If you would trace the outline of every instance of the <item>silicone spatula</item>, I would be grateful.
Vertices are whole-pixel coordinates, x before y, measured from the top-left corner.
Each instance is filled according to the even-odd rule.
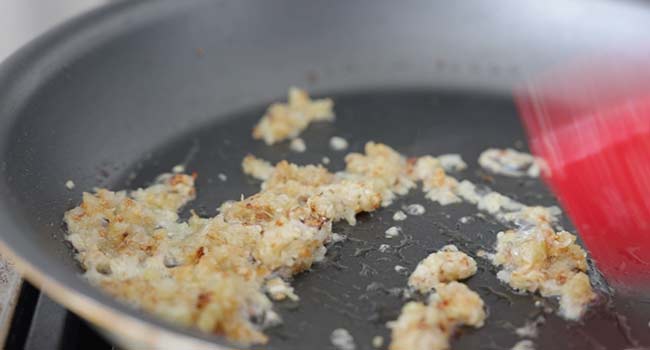
[[[650,284],[650,62],[609,58],[574,64],[567,68],[556,70],[532,81],[515,92],[515,101],[526,130],[530,147],[533,153],[546,162],[544,177],[568,213],[596,264],[609,282],[619,287],[648,291]]]

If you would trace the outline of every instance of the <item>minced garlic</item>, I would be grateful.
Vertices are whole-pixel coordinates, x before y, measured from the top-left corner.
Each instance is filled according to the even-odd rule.
[[[290,149],[295,152],[302,153],[304,153],[307,149],[306,145],[303,139],[301,138],[294,138],[290,143]]]
[[[265,286],[266,292],[270,295],[273,300],[279,301],[287,299],[294,301],[298,301],[299,297],[294,293],[294,288],[282,279],[278,277],[274,277],[266,281]]]
[[[510,148],[504,149],[489,148],[481,153],[478,162],[484,168],[496,174],[518,177],[525,176],[534,177],[538,177],[540,173],[540,167],[538,162],[535,157],[528,153],[520,152]]]
[[[427,304],[419,302],[409,302],[403,307],[398,319],[388,324],[392,331],[392,339],[389,350],[445,350],[449,348],[449,340],[459,326],[466,325],[478,328],[482,326],[486,317],[483,301],[478,294],[470,290],[466,285],[456,282],[445,284],[439,284],[436,288],[436,292],[430,296]]]
[[[465,279],[475,274],[477,270],[476,260],[464,253],[459,251],[457,247],[453,245],[446,245],[437,252],[431,254],[420,262],[409,278],[408,285],[422,293],[428,292],[436,287],[438,284]]]
[[[388,238],[393,238],[398,237],[401,231],[401,228],[397,226],[391,226],[393,227],[389,227],[385,232],[385,237]]]
[[[65,184],[65,186],[68,190],[72,190],[74,189],[76,185],[75,184],[72,180],[67,180]]]
[[[271,105],[253,130],[253,138],[258,139],[262,139],[266,144],[270,145],[280,141],[298,136],[311,122],[318,121],[334,121],[333,102],[331,99],[327,99],[311,100],[306,91],[294,87],[290,87],[288,95],[288,103],[275,103]]]
[[[348,144],[347,140],[341,137],[337,136],[334,136],[330,138],[329,144],[331,149],[337,151],[342,151],[348,148]]]
[[[560,298],[560,314],[567,319],[579,319],[584,312],[587,306],[595,297],[588,277],[585,273],[587,269],[586,254],[584,250],[575,243],[576,237],[566,231],[556,232],[547,224],[524,226],[517,230],[510,230],[498,233],[496,251],[491,261],[496,265],[503,268],[496,276],[501,280],[507,283],[514,289],[531,292],[538,292],[544,297],[556,296]]]
[[[364,211],[373,211],[394,198],[397,193],[406,193],[414,184],[406,175],[406,160],[389,147],[381,144],[368,143],[365,154],[355,153],[346,156],[346,171],[334,174],[319,166],[300,166],[283,161],[274,165],[249,155],[242,162],[243,171],[263,181],[260,192],[240,200],[223,202],[216,217],[203,218],[193,215],[188,221],[180,222],[177,211],[195,196],[194,177],[183,174],[164,174],[150,187],[133,191],[114,192],[99,188],[95,193],[84,193],[81,205],[67,212],[64,218],[69,232],[67,238],[77,250],[77,258],[85,268],[85,277],[115,297],[174,322],[184,325],[193,325],[204,331],[218,333],[243,344],[262,343],[267,341],[262,328],[279,320],[265,291],[275,299],[298,299],[283,279],[303,271],[324,257],[326,244],[332,240],[332,223],[341,219],[356,224],[355,214]]]
[[[392,218],[395,221],[403,221],[407,219],[407,216],[403,211],[399,210],[395,212]]]

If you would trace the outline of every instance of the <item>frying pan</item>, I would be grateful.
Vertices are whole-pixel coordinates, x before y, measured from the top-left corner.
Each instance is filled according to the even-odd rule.
[[[299,163],[318,163],[325,155],[331,159],[330,170],[343,168],[342,154],[326,147],[329,136],[342,136],[350,141],[349,151],[359,151],[367,140],[382,141],[408,156],[459,152],[471,167],[457,176],[488,185],[525,203],[554,204],[554,199],[538,181],[485,176],[474,162],[483,148],[521,146],[524,138],[508,91],[528,76],[575,55],[612,50],[623,52],[650,35],[650,11],[641,4],[622,2],[504,2],[497,7],[493,2],[370,1],[344,2],[276,0],[272,1],[138,1],[114,3],[69,22],[28,45],[5,62],[0,71],[0,233],[3,253],[13,258],[26,278],[64,305],[96,325],[115,341],[132,348],[235,348],[221,337],[175,327],[117,302],[85,282],[64,237],[62,214],[79,203],[82,192],[97,186],[118,189],[140,187],[179,163],[198,173],[198,198],[188,206],[202,215],[213,215],[220,202],[257,192],[260,184],[242,175],[239,162],[247,152],[274,161],[285,159]],[[301,302],[275,304],[285,323],[270,330],[268,349],[332,349],[328,339],[332,329],[344,327],[353,334],[358,349],[370,349],[373,335],[389,336],[384,322],[395,319],[405,301],[396,294],[408,277],[394,271],[395,264],[411,270],[424,256],[450,242],[466,250],[491,249],[501,225],[465,204],[442,207],[426,200],[417,189],[387,208],[359,216],[358,226],[336,224],[333,231],[348,235],[349,240],[330,247],[326,260],[293,281]],[[516,293],[497,281],[492,265],[479,259],[479,273],[466,282],[485,299],[490,314],[486,326],[477,330],[463,329],[451,344],[456,349],[509,349],[518,339],[513,330],[543,313],[545,320],[535,341],[538,349],[637,349],[650,345],[650,302],[646,296],[625,296],[609,289],[592,265],[591,273],[601,296],[581,322],[567,322],[533,305],[536,299],[553,307],[554,301]],[[251,139],[251,128],[269,102],[282,100],[289,84],[301,85],[317,96],[332,96],[338,118],[334,124],[314,124],[303,135],[309,150],[303,154],[291,153],[285,143],[270,147]],[[405,235],[398,242],[382,237],[394,211],[410,202],[425,205],[426,215],[410,218],[402,224]],[[381,242],[394,246],[386,255],[376,251]],[[77,184],[73,191],[63,186],[69,178]],[[227,174],[228,181],[219,181],[218,173]],[[470,217],[469,223],[460,223],[460,217]]]

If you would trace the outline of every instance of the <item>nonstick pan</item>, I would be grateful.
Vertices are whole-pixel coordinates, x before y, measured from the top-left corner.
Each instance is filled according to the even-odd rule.
[[[488,176],[475,165],[479,152],[488,147],[526,147],[509,91],[524,79],[572,56],[616,50],[620,53],[650,35],[650,12],[643,4],[622,2],[506,2],[361,1],[279,1],[135,1],[114,3],[68,23],[31,43],[4,63],[0,71],[0,233],[3,254],[13,257],[24,276],[52,297],[97,326],[116,341],[131,348],[235,348],[221,337],[175,327],[117,302],[86,283],[63,236],[62,213],[80,203],[81,193],[99,186],[114,189],[134,188],[148,184],[156,175],[180,163],[199,174],[197,182],[198,198],[187,207],[210,217],[221,202],[257,192],[260,184],[242,175],[239,163],[248,152],[275,162],[284,159],[304,164],[331,158],[330,169],[342,169],[344,153],[331,150],[326,144],[331,136],[344,136],[350,143],[349,151],[359,151],[367,140],[381,141],[410,156],[459,152],[471,166],[458,176],[482,183],[526,203],[552,204],[555,200],[539,181]],[[396,318],[404,301],[395,290],[406,285],[407,276],[395,272],[395,264],[412,270],[423,256],[451,242],[468,251],[490,250],[502,225],[465,204],[442,207],[425,199],[420,190],[413,190],[390,207],[359,216],[357,227],[338,223],[333,230],[351,238],[329,247],[327,259],[293,281],[301,302],[275,304],[285,323],[267,331],[272,337],[267,349],[333,349],[328,337],[335,328],[349,329],[359,349],[370,349],[373,335],[390,336],[384,323]],[[539,336],[534,340],[537,349],[639,349],[650,346],[650,297],[626,296],[609,289],[592,265],[591,275],[601,296],[581,322],[568,322],[533,305],[538,300],[552,309],[554,301],[516,293],[496,280],[494,267],[479,258],[479,273],[466,282],[485,299],[490,315],[483,329],[464,329],[452,342],[453,349],[508,349],[519,340],[513,330],[543,315]],[[292,153],[285,143],[270,147],[251,139],[251,128],[270,102],[283,99],[288,85],[302,86],[317,96],[331,96],[335,101],[336,123],[312,125],[303,135],[309,150],[304,154]],[[424,204],[427,213],[403,222],[404,237],[398,242],[385,239],[383,233],[392,224],[391,215],[404,204]],[[381,242],[393,245],[388,255],[376,252]],[[77,185],[72,191],[64,186],[68,179]],[[219,181],[219,173],[227,174],[227,181]]]

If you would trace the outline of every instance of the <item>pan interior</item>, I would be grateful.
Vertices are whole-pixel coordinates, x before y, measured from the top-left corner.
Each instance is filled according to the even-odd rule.
[[[454,91],[396,90],[327,95],[335,99],[336,122],[312,124],[302,135],[307,145],[306,153],[293,153],[286,142],[271,146],[251,139],[251,128],[264,111],[265,105],[223,117],[174,139],[155,150],[142,155],[140,161],[122,169],[110,187],[116,189],[144,187],[158,174],[168,171],[176,164],[184,164],[189,172],[197,172],[197,198],[184,209],[184,217],[192,209],[202,216],[214,216],[220,203],[258,192],[260,183],[243,175],[240,166],[242,158],[249,153],[273,162],[285,159],[300,164],[319,164],[325,156],[330,159],[329,170],[338,170],[344,167],[343,157],[347,152],[362,151],[366,141],[384,142],[408,157],[429,154],[460,153],[470,167],[454,176],[484,184],[525,203],[549,205],[555,203],[553,197],[538,180],[486,176],[475,163],[480,152],[487,147],[524,147],[524,136],[517,119],[512,101],[504,97]],[[478,215],[476,208],[468,204],[441,206],[426,199],[420,189],[415,189],[391,205],[372,213],[359,215],[359,223],[353,227],[341,222],[334,226],[334,232],[346,235],[349,239],[329,247],[326,260],[295,278],[293,284],[301,299],[299,303],[281,302],[275,304],[284,321],[283,325],[269,330],[271,337],[270,349],[330,349],[329,334],[336,328],[347,328],[355,339],[358,349],[371,349],[371,339],[378,334],[389,340],[385,323],[396,318],[404,301],[398,290],[406,286],[408,275],[397,273],[394,266],[401,265],[412,271],[421,259],[446,244],[452,243],[475,256],[478,249],[491,250],[498,231],[505,227],[486,216]],[[478,258],[479,272],[466,283],[481,295],[490,310],[486,326],[478,330],[463,329],[452,345],[456,349],[508,349],[519,340],[513,330],[542,315],[545,320],[537,340],[538,348],[571,349],[621,348],[650,343],[648,331],[649,301],[603,293],[598,305],[592,307],[581,323],[569,323],[533,304],[538,300],[554,308],[555,302],[535,296],[517,294],[496,280],[495,269],[485,260]],[[406,204],[421,203],[427,212],[398,223],[392,220],[392,214]],[[328,145],[331,136],[345,137],[351,146],[345,151],[333,151]],[[384,238],[384,230],[397,224],[404,229],[402,237],[390,239]],[[387,244],[394,248],[384,254],[378,251],[379,244]],[[572,228],[566,219],[561,225]]]
[[[455,176],[482,183],[485,179],[475,163],[483,148],[523,146],[524,137],[509,97],[446,90],[402,89],[412,87],[468,88],[507,92],[529,69],[531,74],[575,53],[603,49],[631,49],[647,39],[649,12],[637,4],[597,4],[593,7],[576,4],[570,17],[556,6],[537,6],[515,1],[495,12],[491,3],[410,2],[408,7],[388,1],[360,7],[358,2],[232,1],[197,0],[193,1],[120,2],[59,29],[26,48],[0,70],[0,124],[2,239],[20,256],[63,285],[110,308],[117,306],[76,277],[80,271],[63,239],[62,214],[79,203],[82,192],[97,186],[118,190],[142,186],[180,162],[199,174],[197,184],[198,198],[187,206],[202,215],[211,217],[221,202],[257,192],[260,184],[242,175],[240,161],[247,152],[272,161],[286,159],[301,164],[320,162],[324,156],[331,159],[330,170],[342,169],[344,152],[333,152],[327,145],[330,136],[343,136],[351,143],[348,151],[359,151],[368,140],[386,143],[407,156],[455,152],[463,156],[470,168]],[[420,259],[449,242],[474,255],[479,248],[490,249],[501,226],[488,218],[478,218],[476,209],[464,204],[441,207],[425,199],[418,188],[389,207],[359,217],[359,225],[336,224],[335,231],[351,238],[330,248],[327,260],[293,281],[301,300],[298,304],[276,303],[285,324],[270,331],[270,349],[332,349],[328,339],[332,329],[344,327],[352,333],[359,349],[371,349],[370,340],[374,335],[389,335],[384,322],[395,318],[404,302],[391,288],[405,287],[407,276],[395,273],[395,264],[412,270]],[[650,344],[650,300],[605,295],[580,323],[568,323],[549,313],[536,341],[538,349],[624,349]],[[251,129],[271,100],[281,100],[288,84],[297,84],[335,99],[336,123],[312,125],[303,135],[309,151],[301,154],[291,152],[286,143],[271,147],[251,140]],[[456,349],[509,349],[518,339],[512,331],[541,312],[534,306],[535,296],[518,295],[496,281],[494,268],[478,258],[479,273],[466,282],[486,300],[490,315],[484,329],[464,329],[451,346]],[[488,186],[527,203],[553,204],[553,198],[538,181],[497,177]],[[400,223],[409,240],[383,238],[394,211],[411,202],[424,205],[426,213]],[[398,253],[380,254],[376,249],[383,243],[401,247]],[[74,191],[63,186],[68,179],[75,181]],[[464,225],[458,221],[465,216],[475,217]],[[366,90],[377,86],[395,90]]]

